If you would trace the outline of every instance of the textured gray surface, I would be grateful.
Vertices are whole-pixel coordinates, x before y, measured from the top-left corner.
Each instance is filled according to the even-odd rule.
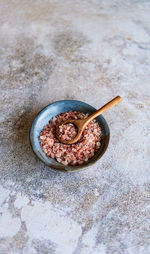
[[[90,0],[76,1],[71,0],[53,1],[10,1],[6,0],[0,2],[0,70],[1,92],[1,133],[0,206],[0,254],[64,254],[146,254],[150,253],[150,136],[149,132],[150,118],[149,112],[150,100],[150,86],[149,82],[150,72],[150,1],[106,1]],[[35,157],[31,150],[29,143],[29,128],[37,112],[51,102],[61,99],[75,99],[82,100],[98,108],[118,94],[123,97],[123,102],[119,106],[104,114],[111,128],[111,138],[109,147],[105,155],[98,163],[84,171],[72,174],[66,174],[54,171],[46,166]]]

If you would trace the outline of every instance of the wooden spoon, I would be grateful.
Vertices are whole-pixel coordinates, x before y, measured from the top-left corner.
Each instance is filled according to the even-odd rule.
[[[88,124],[88,123],[101,114],[105,112],[113,107],[122,101],[122,99],[119,95],[112,100],[106,104],[98,110],[91,115],[86,118],[87,119],[75,120],[69,119],[65,121],[58,126],[57,125],[56,132],[56,136],[59,140],[60,141],[65,144],[71,144],[75,143],[80,139],[83,132],[85,128]],[[78,131],[77,135],[71,140],[63,140],[63,139],[59,137],[58,132],[59,134],[59,126],[61,125],[68,124],[66,123],[71,123],[75,125],[77,127]]]

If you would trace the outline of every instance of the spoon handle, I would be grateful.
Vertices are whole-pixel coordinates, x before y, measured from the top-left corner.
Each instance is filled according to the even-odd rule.
[[[102,107],[87,118],[85,122],[86,124],[86,125],[95,118],[101,114],[105,112],[113,107],[122,101],[122,98],[119,96],[116,97],[109,102],[107,103]]]

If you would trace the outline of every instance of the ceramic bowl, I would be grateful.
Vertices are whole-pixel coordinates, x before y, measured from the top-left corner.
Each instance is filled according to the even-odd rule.
[[[101,158],[102,156],[105,152],[108,146],[109,142],[110,133],[108,125],[106,121],[102,115],[98,116],[96,119],[102,130],[101,145],[99,149],[93,157],[86,162],[81,165],[77,166],[66,166],[59,163],[56,160],[49,157],[44,153],[41,146],[40,147],[39,137],[40,133],[45,125],[47,125],[52,118],[62,113],[70,111],[70,110],[75,111],[92,114],[96,109],[90,105],[86,103],[80,101],[74,100],[61,100],[48,105],[39,113],[33,122],[30,132],[30,140],[32,148],[37,157],[50,167],[61,171],[68,172],[72,172],[80,170],[87,167],[91,165]]]

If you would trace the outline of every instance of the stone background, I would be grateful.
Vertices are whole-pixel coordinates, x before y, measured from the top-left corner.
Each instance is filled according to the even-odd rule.
[[[1,0],[0,5],[0,74],[1,88],[0,92],[1,104],[0,129],[1,133],[0,182],[0,254],[150,254],[150,116],[149,112],[150,104],[150,1],[142,0],[81,0],[26,0]],[[63,99],[76,99],[84,101],[98,108],[118,94],[124,98],[122,103],[104,115],[111,128],[111,138],[109,147],[102,159],[90,168],[81,172],[67,174],[55,171],[46,166],[33,154],[29,144],[29,129],[33,120],[38,112],[46,105],[56,100]]]

